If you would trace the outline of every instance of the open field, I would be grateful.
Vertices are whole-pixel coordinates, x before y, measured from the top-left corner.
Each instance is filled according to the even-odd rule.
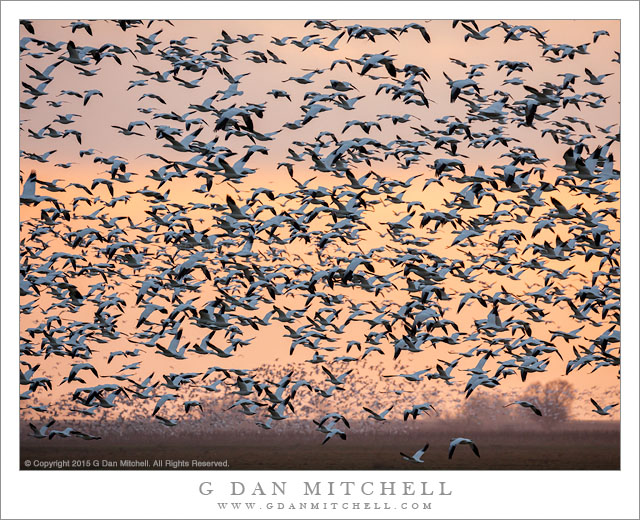
[[[364,431],[353,423],[345,441],[335,438],[321,446],[324,435],[315,431],[263,431],[251,433],[214,431],[209,435],[190,433],[166,436],[159,432],[127,434],[125,426],[122,436],[111,435],[96,441],[84,441],[72,438],[36,439],[23,434],[20,453],[21,469],[39,469],[42,461],[68,461],[61,469],[132,469],[121,466],[121,460],[149,461],[149,467],[141,469],[326,470],[474,470],[618,470],[620,466],[620,431],[618,422],[598,422],[574,421],[557,426],[523,425],[495,428],[444,423],[434,425],[384,424],[387,428]],[[473,439],[479,447],[481,458],[475,457],[467,445],[458,447],[451,461],[447,457],[449,439],[455,435]],[[398,452],[413,454],[427,442],[431,445],[424,456],[424,464],[414,464],[403,460]],[[193,460],[201,462],[226,461],[226,467],[193,467]],[[165,460],[186,461],[188,465],[167,466]],[[153,467],[154,461],[162,461],[162,465]],[[31,467],[24,466],[27,459]]]

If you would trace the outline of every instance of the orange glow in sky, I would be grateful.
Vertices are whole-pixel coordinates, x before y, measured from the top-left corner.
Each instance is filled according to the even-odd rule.
[[[620,207],[619,203],[620,31],[617,21],[436,20],[284,21],[146,20],[124,28],[113,21],[37,20],[21,28],[20,82],[21,222],[21,402],[25,418],[43,417],[29,406],[47,405],[47,415],[82,417],[73,409],[96,407],[112,418],[152,408],[163,394],[176,394],[179,407],[189,396],[205,395],[203,376],[213,366],[210,383],[232,368],[248,372],[227,374],[225,383],[253,377],[255,386],[247,395],[258,402],[266,398],[254,388],[277,390],[277,381],[261,380],[261,368],[283,376],[295,366],[284,394],[299,380],[313,379],[309,400],[343,385],[345,411],[359,416],[376,389],[411,389],[417,396],[378,395],[376,408],[436,395],[442,408],[460,408],[469,390],[517,398],[529,383],[566,379],[579,391],[574,417],[595,419],[590,397],[603,406],[619,402]],[[381,377],[398,371],[425,372],[417,382]],[[149,374],[150,401],[134,397]],[[322,368],[337,376],[356,369],[337,386]],[[197,373],[171,388],[172,375]],[[297,419],[309,419],[315,409],[301,407]],[[115,392],[116,408],[104,405]],[[619,418],[618,406],[606,418]],[[321,402],[331,410],[331,396]]]

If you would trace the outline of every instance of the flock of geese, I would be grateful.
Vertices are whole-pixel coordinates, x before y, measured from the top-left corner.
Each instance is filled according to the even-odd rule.
[[[25,409],[52,414],[56,405],[31,405],[40,394],[70,392],[74,415],[90,419],[96,412],[153,402],[150,419],[170,428],[203,409],[202,399],[186,395],[189,389],[212,394],[225,387],[233,397],[224,410],[248,416],[261,430],[298,416],[296,410],[310,395],[330,404],[337,394],[348,393],[354,367],[365,359],[424,360],[420,353],[432,353],[431,361],[395,375],[382,368],[371,376],[374,390],[379,376],[417,388],[457,387],[466,399],[479,389],[495,393],[505,380],[525,382],[563,362],[563,375],[620,369],[619,173],[614,155],[620,137],[615,120],[604,128],[588,118],[610,98],[592,89],[620,76],[610,63],[589,64],[587,56],[609,33],[598,29],[591,41],[578,45],[552,43],[550,33],[532,26],[457,20],[448,23],[464,47],[496,39],[505,49],[520,45],[535,49],[528,61],[501,59],[473,64],[451,57],[446,71],[433,70],[428,62],[408,63],[402,51],[416,45],[443,53],[426,21],[382,28],[315,19],[299,25],[305,36],[234,35],[222,29],[212,43],[190,36],[167,38],[188,22],[128,20],[70,22],[68,41],[44,40],[46,22],[21,21],[21,131],[35,112],[56,113],[43,128],[27,128],[21,140],[22,177],[20,386]],[[140,144],[140,156],[158,165],[145,175],[135,172],[136,161],[89,146],[108,147],[91,136],[92,126],[79,126],[85,107],[114,107],[100,85],[101,69],[108,63],[132,74],[121,96],[138,100],[135,120],[106,126]],[[402,389],[388,402],[360,403],[358,409],[334,410],[312,420],[324,444],[335,437],[346,440],[350,417],[360,416],[382,424],[398,413]],[[292,370],[277,380],[261,379],[256,371],[233,364],[253,349],[308,356],[305,362],[323,382],[307,380]],[[34,166],[51,162],[61,148],[76,150],[77,162],[66,156],[53,167],[81,173],[83,181],[43,178]],[[40,427],[30,424],[34,438],[101,438],[72,428],[52,431],[53,418]],[[286,149],[274,169],[280,180],[271,187],[259,179],[265,163],[278,147]],[[411,402],[400,415],[405,420],[436,412],[437,402]],[[115,24],[131,47],[99,40],[99,24]],[[138,375],[152,359],[196,370]],[[95,82],[82,91],[56,88],[59,79],[76,76]],[[308,69],[297,71],[285,61],[312,48]],[[449,459],[459,445],[467,445],[478,458],[480,450],[472,440],[455,436],[449,447]],[[528,143],[540,143],[563,160],[553,165]],[[516,405],[544,417],[538,402],[516,400],[504,406]],[[257,83],[263,87],[262,101],[248,101],[244,91]],[[557,71],[548,78],[537,75],[534,57]],[[277,129],[269,128],[275,114],[298,113]],[[429,443],[403,460],[422,464]],[[277,345],[265,344],[266,330],[283,330]],[[497,164],[486,168],[471,162],[490,153]],[[354,56],[349,46],[367,43],[372,51]],[[615,404],[602,407],[592,398],[595,414],[608,415]],[[446,85],[447,99],[439,99],[433,84]],[[372,95],[378,114],[367,114]],[[188,187],[187,203],[175,187]],[[452,114],[433,117],[435,106]],[[344,110],[346,122],[330,119]],[[489,82],[497,73],[503,83]]]

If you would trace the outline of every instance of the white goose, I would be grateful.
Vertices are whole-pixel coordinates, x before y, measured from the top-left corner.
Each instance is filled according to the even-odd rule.
[[[605,416],[610,415],[609,412],[614,407],[618,406],[618,404],[614,404],[606,406],[603,408],[592,398],[590,399],[591,403],[596,407],[592,411],[598,414],[598,415]]]
[[[533,404],[527,401],[515,401],[513,402],[508,404],[503,407],[507,407],[516,404],[521,406],[527,408],[531,409],[536,415],[541,416],[542,416],[542,414],[540,410]]]
[[[453,455],[455,448],[460,445],[470,445],[473,452],[477,457],[480,457],[478,449],[476,445],[472,440],[466,438],[462,438],[458,437],[460,438],[455,438],[451,440],[449,448],[448,458],[451,459]]]
[[[421,459],[424,454],[427,450],[429,446],[428,442],[423,448],[417,451],[411,456],[405,454],[401,452],[400,453],[400,454],[404,460],[406,460],[410,462],[419,463],[423,463],[425,462]]]
[[[388,408],[379,414],[366,407],[363,407],[364,410],[370,414],[367,418],[373,419],[377,421],[385,421],[386,419],[385,417],[393,407],[393,405]]]

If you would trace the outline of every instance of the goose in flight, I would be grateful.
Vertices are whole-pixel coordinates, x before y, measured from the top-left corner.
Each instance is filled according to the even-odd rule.
[[[30,422],[29,425],[33,433],[32,436],[39,439],[45,438],[49,435],[47,431],[56,421],[54,418],[45,425],[39,428],[38,428]]]
[[[367,26],[363,26],[359,24],[353,24],[355,25],[346,26],[345,28],[349,36],[348,41],[352,39],[350,38],[363,39],[368,38],[371,42],[375,42],[375,36],[390,35],[395,39],[398,40],[395,31],[401,28],[383,28]]]
[[[451,459],[453,455],[455,448],[460,445],[470,445],[473,452],[477,457],[480,457],[478,448],[474,442],[470,439],[464,438],[458,437],[460,438],[455,438],[451,440],[449,447],[448,458]]]
[[[200,401],[194,400],[190,400],[185,402],[184,403],[185,413],[189,413],[191,409],[195,408],[199,408],[202,412],[203,410],[202,403],[201,405]]]
[[[333,424],[337,424],[340,420],[344,423],[347,428],[350,428],[350,424],[344,415],[334,412],[325,415],[318,423],[319,426],[322,426],[326,421],[331,420]]]
[[[224,379],[220,379],[214,381],[208,385],[203,385],[202,388],[210,392],[216,392],[220,390],[221,389],[217,388],[219,385],[223,383]]]
[[[34,160],[39,162],[44,163],[48,162],[48,158],[54,153],[58,150],[50,150],[52,151],[48,151],[43,154],[39,155],[34,153],[23,152],[23,155],[27,158],[31,160]]]
[[[76,30],[84,29],[91,37],[92,35],[92,30],[89,24],[85,22],[80,21],[76,21],[74,22],[73,22],[69,25],[63,26],[61,27],[66,28],[71,27],[72,33],[76,33]]]
[[[473,88],[478,95],[480,95],[480,88],[476,81],[470,78],[466,78],[461,80],[452,80],[443,70],[443,74],[447,80],[447,84],[449,85],[451,90],[450,101],[452,103],[456,101],[460,94],[464,91],[469,88]]]
[[[155,99],[161,103],[166,105],[166,101],[158,95],[157,95],[153,93],[145,93],[137,100],[139,101],[145,98]]]
[[[427,375],[428,379],[442,379],[448,385],[453,385],[452,381],[455,377],[451,375],[451,372],[456,365],[457,364],[457,360],[449,364],[445,370],[440,364],[436,364],[436,369],[437,373],[431,373]]]
[[[324,366],[321,366],[322,370],[326,373],[328,377],[326,380],[332,384],[338,386],[344,385],[345,383],[344,379],[348,375],[354,370],[352,369],[338,376],[334,376],[331,371]]]
[[[599,37],[604,36],[610,36],[609,32],[605,30],[598,30],[593,32],[593,43],[596,43]]]
[[[260,421],[255,421],[255,424],[259,427],[265,430],[271,430],[273,427],[273,420],[270,416],[266,421],[262,422]]]
[[[284,415],[286,411],[286,406],[292,407],[289,402],[290,400],[290,396],[280,403],[281,404],[268,406],[267,411],[273,420],[283,420],[289,417],[288,415]]]
[[[404,460],[406,460],[410,462],[419,463],[425,463],[423,462],[422,457],[427,450],[430,444],[426,443],[424,447],[421,449],[417,451],[411,456],[407,455],[402,452],[400,452],[400,454]]]
[[[32,21],[24,19],[25,20],[20,20],[20,24],[31,34],[35,34],[35,30]]]
[[[98,405],[94,405],[87,408],[83,409],[81,409],[71,408],[71,411],[77,412],[83,415],[88,416],[93,416],[97,410],[98,409]]]
[[[391,55],[385,54],[389,51],[385,51],[382,53],[373,55],[369,55],[363,62],[363,67],[359,75],[364,75],[370,70],[377,67],[384,66],[391,77],[396,78],[397,70],[393,62],[395,58]]]
[[[157,311],[163,314],[168,314],[168,312],[163,306],[150,303],[143,306],[144,307],[142,312],[139,317],[138,321],[135,328],[138,328],[146,322],[153,312]]]
[[[338,50],[336,46],[338,42],[342,37],[345,33],[347,31],[342,31],[339,35],[334,38],[329,44],[320,44],[319,47],[324,50],[330,52]]]
[[[573,220],[579,218],[578,210],[575,207],[569,210],[559,201],[553,197],[551,197],[551,202],[555,207],[557,211],[552,213],[551,212],[551,216],[565,220]]]
[[[290,43],[302,49],[302,52],[315,45],[319,45],[323,43],[323,39],[318,37],[318,34],[305,35],[301,40],[293,39]]]
[[[197,37],[193,36],[185,36],[179,40],[170,40],[170,45],[174,45],[182,47],[186,45],[187,41],[191,39],[197,39]]]
[[[312,24],[315,28],[320,30],[325,29],[331,30],[336,32],[341,30],[342,28],[333,24],[337,20],[328,20],[312,19],[308,19],[304,24],[305,28]]]
[[[328,389],[314,388],[315,392],[322,396],[322,397],[327,398],[331,397],[335,391],[344,391],[344,388],[342,386],[338,386],[332,385],[334,386],[330,386]],[[316,354],[318,353],[314,353],[314,355]],[[325,361],[324,359],[321,361]],[[312,361],[307,361],[310,362]]]
[[[498,64],[497,69],[498,71],[504,67],[508,69],[507,76],[516,71],[521,72],[528,68],[533,71],[532,66],[527,62],[521,61],[499,60],[494,60]]]
[[[366,407],[363,407],[364,410],[370,414],[367,418],[373,419],[377,421],[384,421],[386,420],[386,416],[389,412],[389,411],[393,409],[393,405],[388,408],[379,414]]]
[[[40,405],[36,406],[32,405],[30,405],[25,408],[32,409],[37,412],[44,413],[48,411],[49,406],[47,405]]]
[[[166,394],[162,396],[161,396],[157,403],[156,404],[152,413],[152,416],[156,416],[156,415],[160,409],[165,403],[169,401],[175,400],[177,399],[176,395],[172,394]]]
[[[277,98],[282,97],[289,99],[287,100],[292,101],[292,100],[290,96],[286,91],[278,89],[273,89],[270,91],[266,93],[269,95],[273,95],[275,99],[279,99]]]
[[[50,82],[54,79],[51,74],[57,66],[62,63],[62,61],[58,61],[51,65],[50,65],[41,72],[28,64],[25,66],[30,69],[33,73],[29,77],[38,81],[45,82]]]
[[[252,400],[251,399],[241,398],[228,408],[225,410],[229,410],[234,408],[239,405],[241,408],[240,412],[246,415],[256,415],[259,408],[260,407],[268,406],[263,403],[259,403]]]
[[[92,435],[78,431],[70,427],[68,427],[63,430],[52,430],[49,434],[48,438],[51,439],[55,436],[59,436],[65,438],[73,436],[81,438],[85,440],[98,440],[102,437]]]
[[[156,37],[163,32],[163,29],[160,29],[160,30],[154,33],[147,37],[142,35],[136,35],[137,39],[138,40],[139,40],[146,45],[150,46],[154,46],[160,43],[161,42],[156,41]]]
[[[178,424],[177,420],[170,419],[157,415],[154,417],[159,421],[165,426],[170,427],[176,426]]]
[[[45,134],[45,132],[48,132],[50,128],[50,125],[46,125],[46,126],[42,128],[37,132],[34,131],[30,129],[28,129],[29,135],[31,138],[38,139],[45,139],[50,134]]]
[[[404,421],[407,421],[408,417],[412,416],[414,420],[420,415],[424,413],[429,416],[429,410],[433,410],[438,416],[438,412],[435,409],[432,404],[428,403],[424,403],[422,404],[414,405],[409,409],[405,409],[403,413],[403,417]]]
[[[595,409],[591,410],[599,415],[604,416],[610,415],[609,412],[614,407],[618,406],[618,404],[614,404],[606,406],[603,409],[592,397],[590,400],[594,407],[596,408]]]
[[[531,409],[536,415],[541,416],[542,416],[542,414],[540,410],[533,404],[527,401],[515,401],[513,402],[508,404],[503,407],[507,407],[516,404],[521,406],[527,408]]]
[[[94,89],[90,89],[92,90],[86,90],[84,91],[83,106],[86,106],[89,101],[92,97],[98,95],[96,96],[104,97],[102,92],[100,90]]]
[[[72,119],[75,117],[81,117],[81,115],[77,114],[70,114],[62,115],[58,114],[56,119],[54,119],[54,122],[57,122],[61,124],[70,124],[76,122]]]
[[[603,79],[614,74],[610,73],[598,75],[593,74],[588,68],[585,68],[585,72],[589,78],[583,81],[595,86],[599,85],[603,85],[604,83]]]
[[[85,66],[90,65],[90,61],[86,57],[84,50],[81,54],[73,41],[69,41],[67,44],[67,48],[68,56],[60,56],[60,59],[66,61],[75,65]]]
[[[72,367],[68,376],[66,379],[66,382],[70,382],[74,380],[80,380],[76,375],[82,370],[88,370],[92,372],[96,376],[94,377],[99,377],[98,373],[94,366],[89,363],[77,363],[72,365]]]
[[[336,435],[340,437],[342,440],[346,440],[347,436],[345,432],[337,428],[333,428],[333,424],[329,427],[325,427],[319,424],[318,430],[322,432],[327,434],[321,444],[323,445]]]
[[[431,38],[425,27],[415,22],[410,23],[406,24],[401,28],[399,28],[399,34],[402,34],[406,32],[410,29],[414,29],[420,32],[421,35],[426,42],[427,43],[431,43]]]
[[[118,129],[118,133],[128,136],[134,135],[144,137],[144,134],[137,132],[134,131],[130,129],[116,125],[111,125],[112,128],[114,128]]]
[[[484,40],[490,37],[488,34],[492,29],[500,26],[500,24],[493,25],[486,28],[481,31],[477,30],[465,23],[460,24],[468,31],[464,36],[464,41],[467,42],[471,38],[477,40]]]
[[[545,34],[540,32],[537,28],[529,25],[519,25],[510,27],[503,22],[497,25],[502,27],[506,32],[504,43],[507,43],[507,41],[512,40],[519,41],[524,33],[527,32],[531,33],[537,40],[542,42],[545,38]]]
[[[570,340],[578,339],[581,337],[577,334],[584,328],[584,325],[580,327],[569,332],[566,332],[558,330],[552,330],[548,331],[552,334],[550,341],[552,342],[557,337],[562,337],[567,343]]]
[[[301,108],[305,111],[304,118],[301,124],[304,125],[308,124],[311,120],[316,118],[320,113],[332,110],[332,108],[327,106],[316,103],[311,105],[303,105]],[[354,98],[355,101],[359,98]]]
[[[292,76],[282,82],[294,81],[300,84],[308,84],[313,82],[312,77],[316,74],[324,72],[324,70],[319,70],[315,69],[300,77],[296,77]]]
[[[449,60],[453,63],[462,67],[466,69],[468,65],[464,62],[456,58],[449,58]]]
[[[23,186],[23,191],[20,197],[20,203],[28,205],[35,204],[39,203],[41,201],[49,198],[36,195],[36,190],[37,176],[35,170],[32,170],[28,178],[24,181]]]
[[[87,69],[74,65],[73,68],[77,70],[80,75],[84,76],[88,76],[86,77],[90,78],[94,76],[97,76],[98,74],[102,69]]]
[[[401,377],[411,382],[418,382],[423,380],[423,374],[427,373],[429,369],[424,369],[411,374],[401,374],[387,375],[383,375],[383,377],[388,378],[397,377]]]
[[[270,43],[277,46],[283,46],[287,45],[287,41],[295,38],[291,36],[285,36],[281,38],[278,38],[274,36],[271,36],[272,40]]]
[[[26,84],[23,80],[22,85],[26,90],[23,90],[23,92],[37,98],[41,96],[45,96],[48,94],[44,91],[49,85],[49,83],[45,81],[36,87],[33,87],[27,83]]]

